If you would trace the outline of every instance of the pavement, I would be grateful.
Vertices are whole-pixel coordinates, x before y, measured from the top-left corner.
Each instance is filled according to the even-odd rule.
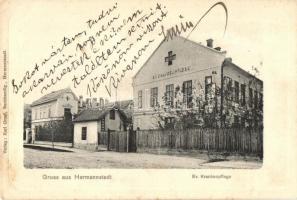
[[[256,169],[261,168],[262,162],[258,160],[240,160],[236,159],[232,160],[220,159],[215,159],[203,154],[195,156],[160,155],[156,154],[140,153],[122,153],[110,151],[106,151],[92,152],[80,149],[72,148],[70,143],[54,143],[54,151],[51,143],[45,142],[38,142],[34,144],[24,144],[24,165],[28,168],[156,168],[160,169],[169,168],[184,168],[195,169],[199,168],[204,169]]]

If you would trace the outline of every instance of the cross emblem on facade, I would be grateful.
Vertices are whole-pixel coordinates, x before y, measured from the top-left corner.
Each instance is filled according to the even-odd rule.
[[[173,54],[171,50],[170,52],[169,50],[168,55],[169,56],[165,57],[165,62],[168,62],[168,65],[172,65],[172,61],[176,59],[176,54]]]

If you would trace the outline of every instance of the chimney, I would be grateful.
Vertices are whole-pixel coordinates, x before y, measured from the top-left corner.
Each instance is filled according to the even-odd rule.
[[[79,107],[82,108],[83,106],[83,96],[81,94],[79,97]]]
[[[218,51],[221,51],[221,47],[215,47],[214,49]]]
[[[104,106],[104,100],[101,96],[100,98],[100,107],[103,108]]]
[[[91,103],[90,99],[91,100],[90,98],[86,98],[86,107],[89,108],[90,108]]]
[[[232,58],[231,57],[227,57],[226,59],[225,57],[225,61],[232,62]]]
[[[207,47],[213,48],[213,39],[209,38],[211,39],[207,39],[206,41],[207,43]]]
[[[93,108],[97,106],[97,98],[92,98],[92,106]]]

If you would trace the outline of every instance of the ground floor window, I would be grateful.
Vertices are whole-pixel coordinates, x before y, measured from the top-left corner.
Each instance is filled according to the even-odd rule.
[[[82,127],[81,140],[86,140],[87,136],[87,127]]]
[[[189,109],[191,107],[192,97],[192,80],[187,81],[183,82],[183,86],[182,90],[183,94],[183,101]]]
[[[157,106],[158,102],[158,88],[156,87],[152,88],[151,89],[151,96],[150,101],[151,107],[153,107]]]
[[[64,116],[65,120],[71,120],[72,118],[71,109],[69,108],[64,108]]]
[[[166,117],[165,120],[165,128],[173,128],[174,124],[174,117]]]
[[[172,84],[168,84],[170,85],[166,85],[166,96],[165,94],[166,98],[166,103],[167,105],[172,107],[173,106],[174,90],[174,85]]]

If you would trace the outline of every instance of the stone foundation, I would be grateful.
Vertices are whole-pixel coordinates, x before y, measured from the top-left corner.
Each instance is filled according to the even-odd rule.
[[[76,143],[74,144],[74,148],[75,148],[91,151],[97,151],[97,149],[98,145],[95,143],[92,144],[88,143],[90,144],[85,144]]]

